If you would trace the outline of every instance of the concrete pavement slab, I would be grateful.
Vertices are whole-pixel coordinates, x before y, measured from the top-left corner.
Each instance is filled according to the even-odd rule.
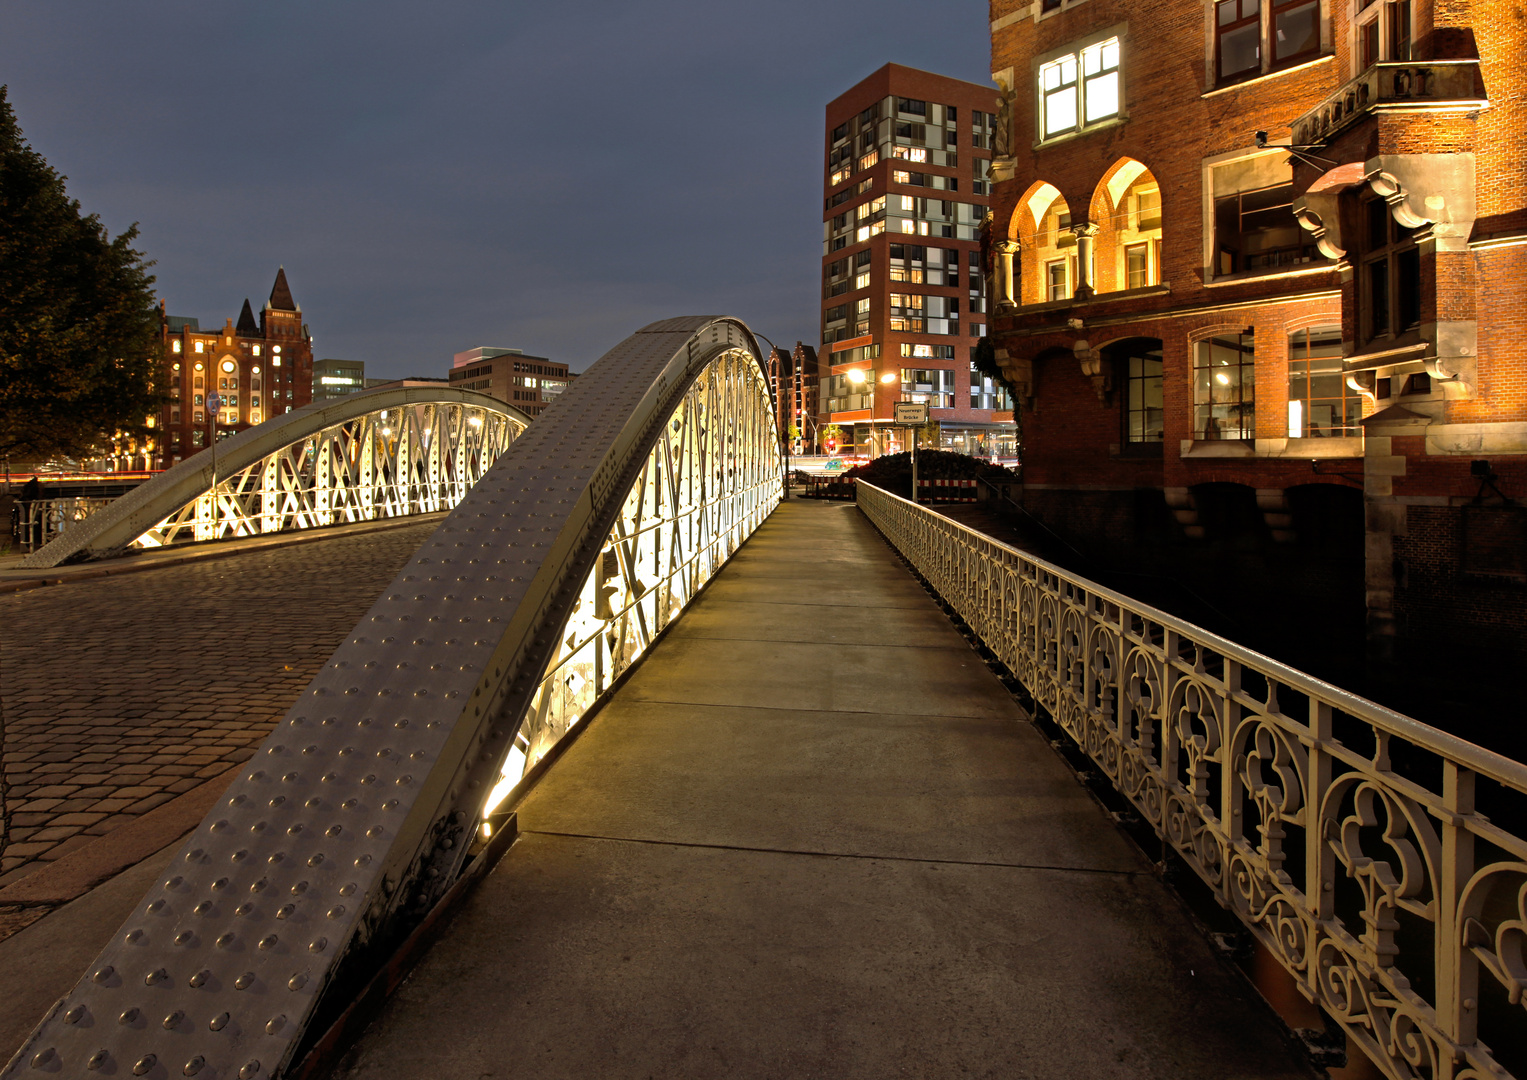
[[[621,692],[624,699],[692,704],[757,706],[793,710],[852,711],[937,717],[999,717],[1017,720],[1022,716],[1010,695],[969,646],[917,649],[913,659],[903,647],[776,642],[755,648],[734,640],[703,640],[675,637],[649,655]]]
[[[691,1077],[991,1078],[995,1080],[1214,1080],[1309,1077],[1292,1061],[1271,1018],[1187,924],[1172,897],[1151,877],[793,855],[531,835],[525,836],[475,893],[336,1075],[352,1080],[433,1080],[440,1077],[630,1078]]]
[[[621,697],[606,709],[519,808],[520,827],[526,830],[745,848],[1131,872],[1148,869],[1137,849],[1127,842],[1032,725],[1005,720],[688,706],[637,702]]]
[[[964,641],[943,614],[932,606],[876,609],[873,619],[844,618],[838,607],[814,603],[814,592],[810,587],[799,589],[800,603],[735,601],[720,599],[707,592],[670,628],[669,636],[720,640],[785,641],[828,644],[893,644],[906,648],[963,646]]]

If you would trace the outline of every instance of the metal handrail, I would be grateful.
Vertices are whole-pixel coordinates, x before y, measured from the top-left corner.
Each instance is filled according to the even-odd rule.
[[[1398,1080],[1522,1076],[1527,947],[1527,845],[1520,820],[1493,821],[1475,809],[1476,786],[1485,781],[1501,786],[1486,796],[1517,805],[1527,793],[1527,766],[1372,702],[1007,545],[874,486],[859,484],[857,504],[1167,842],[1282,964],[1305,997],[1319,1004],[1387,1075]],[[1362,753],[1337,737],[1337,722],[1367,724],[1374,751]],[[1397,770],[1391,761],[1402,754],[1436,758],[1424,780]],[[1302,695],[1308,708],[1283,710],[1279,696]]]

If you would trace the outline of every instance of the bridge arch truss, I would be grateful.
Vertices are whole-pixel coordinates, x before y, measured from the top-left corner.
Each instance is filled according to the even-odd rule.
[[[505,450],[348,635],[70,994],[59,1002],[0,1077],[106,1068],[119,1074],[279,1077],[303,1054],[364,978],[456,881],[510,791],[595,705],[779,502],[784,478],[768,386],[754,336],[737,320],[697,316],[652,323],[606,354]]]
[[[456,504],[530,422],[528,415],[487,395],[437,386],[405,386],[352,394],[333,402],[318,403],[247,430],[189,458],[83,519],[23,561],[23,567],[41,567],[194,541],[221,540],[448,510]]]

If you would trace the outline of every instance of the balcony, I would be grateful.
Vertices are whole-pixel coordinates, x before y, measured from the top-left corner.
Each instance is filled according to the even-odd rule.
[[[1375,64],[1331,95],[1315,109],[1296,120],[1292,126],[1294,144],[1308,146],[1328,141],[1340,132],[1368,115],[1389,110],[1464,112],[1486,108],[1489,104],[1477,59],[1422,62],[1387,62]]]

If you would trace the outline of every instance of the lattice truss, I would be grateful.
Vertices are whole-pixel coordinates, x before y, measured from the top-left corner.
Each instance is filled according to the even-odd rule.
[[[1165,839],[1288,972],[1304,996],[1322,1007],[1390,1078],[1462,1080],[1527,1076],[1527,840],[1527,768],[1303,674],[982,536],[898,497],[861,483],[858,498],[863,510]]]
[[[769,394],[755,359],[740,350],[723,353],[699,376],[665,426],[641,470],[566,621],[483,815],[489,815],[530,768],[563,737],[626,669],[638,659],[778,502],[782,464],[772,424]]]
[[[420,403],[376,411],[335,425],[281,449],[228,477],[138,537],[131,547],[148,548],[189,541],[217,540],[448,510],[452,509],[523,429],[521,422],[489,408],[439,403]]]

